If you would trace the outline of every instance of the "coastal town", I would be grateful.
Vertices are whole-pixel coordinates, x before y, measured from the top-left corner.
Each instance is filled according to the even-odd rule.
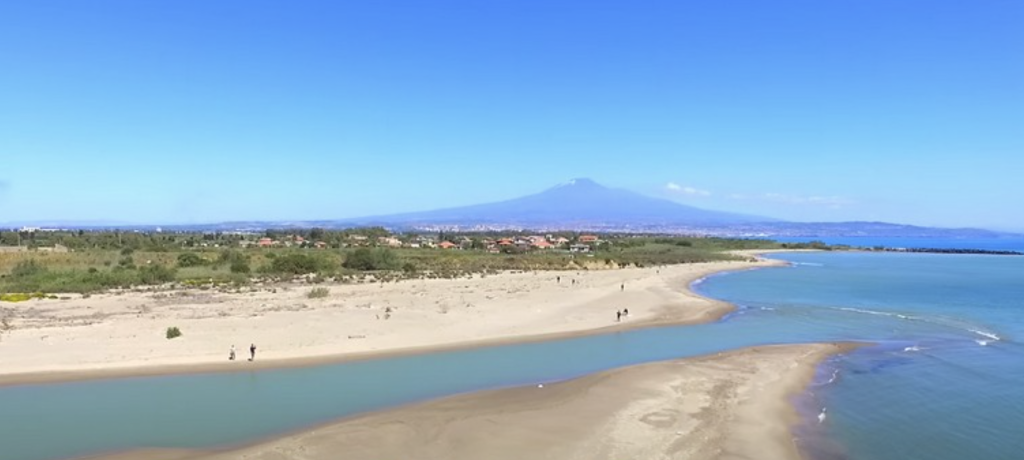
[[[548,235],[509,236],[496,238],[486,237],[473,237],[465,235],[453,235],[445,236],[442,231],[441,236],[415,234],[409,235],[393,235],[372,237],[360,234],[350,234],[342,241],[331,244],[321,240],[310,240],[301,235],[291,234],[275,238],[264,236],[257,239],[243,239],[238,241],[239,246],[245,248],[254,247],[263,248],[286,247],[313,248],[319,249],[374,246],[378,247],[419,249],[424,248],[434,248],[448,250],[482,250],[490,253],[540,251],[547,250],[566,250],[573,253],[589,253],[598,245],[604,243],[597,235],[583,234],[571,239],[564,236]]]

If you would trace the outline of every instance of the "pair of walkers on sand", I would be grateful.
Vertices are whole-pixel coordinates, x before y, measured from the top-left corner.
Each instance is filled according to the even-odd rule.
[[[250,355],[249,361],[254,361],[255,358],[256,348],[255,344],[251,344],[249,349]],[[235,346],[231,345],[229,356],[229,360],[235,360],[236,355]]]

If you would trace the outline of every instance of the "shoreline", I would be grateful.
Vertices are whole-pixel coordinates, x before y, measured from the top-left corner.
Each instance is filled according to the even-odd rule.
[[[846,353],[865,344],[843,342],[822,344],[763,345],[704,355],[619,368],[545,385],[549,388],[581,386],[586,394],[613,375],[623,385],[658,382],[678,377],[661,369],[654,380],[644,376],[648,368],[669,368],[677,366],[706,366],[717,371],[733,365],[737,356],[756,357],[745,366],[777,366],[770,379],[773,384],[766,386],[763,378],[746,374],[734,375],[725,380],[748,377],[746,386],[760,390],[756,404],[714,408],[713,412],[739,418],[747,434],[726,442],[721,439],[709,444],[706,435],[703,446],[711,446],[719,452],[749,452],[731,458],[806,458],[795,437],[800,424],[808,422],[799,413],[794,399],[807,390],[819,366],[829,357]],[[403,348],[257,361],[240,368],[222,362],[127,368],[107,368],[89,371],[63,371],[0,375],[0,386],[30,384],[53,384],[86,380],[202,373],[245,372],[254,370],[302,367],[521,343],[536,342],[641,329],[713,322],[735,310],[735,305],[698,295],[692,287],[711,276],[788,264],[783,261],[760,257],[770,251],[753,251],[744,255],[757,260],[711,268],[704,264],[701,270],[689,274],[673,294],[698,300],[702,307],[699,312],[686,315],[668,308],[634,321],[587,329],[485,339]],[[282,444],[292,443],[305,458],[338,458],[371,459],[380,455],[338,457],[335,452],[343,446],[329,434],[395,414],[401,420],[423,408],[455,403],[479,418],[493,409],[494,402],[502,403],[510,395],[534,391],[533,386],[520,386],[461,394],[352,415],[239,444],[202,449],[146,449],[93,455],[85,458],[103,460],[142,458],[149,460],[226,460],[244,454],[248,458],[281,459]],[[436,459],[480,458],[479,453],[462,458],[446,451],[433,457],[414,455],[413,458]],[[324,456],[306,456],[309,442],[327,449]],[[766,413],[775,414],[769,418],[781,421],[766,429],[759,428]],[[539,403],[537,410],[559,411],[560,401],[555,404]],[[799,354],[804,357],[797,361],[794,354],[774,356],[778,349]],[[629,405],[633,397],[618,398],[619,403]],[[714,400],[717,396],[707,392],[699,397]],[[756,436],[757,442],[747,442],[749,436]],[[766,445],[770,447],[772,454],[765,456]],[[405,455],[416,450],[409,445]]]
[[[652,450],[665,449],[664,455],[704,458],[728,453],[731,459],[805,459],[793,431],[803,421],[792,400],[810,386],[817,368],[828,358],[850,352],[864,344],[841,342],[790,345],[764,345],[717,353],[623,367],[540,386],[528,385],[455,395],[349,416],[236,445],[207,449],[144,449],[89,456],[90,460],[225,460],[239,458],[266,460],[285,458],[366,460],[399,456],[423,460],[518,459],[527,451],[530,458],[556,460],[581,454],[594,459],[634,458],[669,458],[652,454]],[[780,423],[764,425],[766,414]],[[503,447],[517,447],[511,453]]]
[[[229,362],[221,357],[187,357],[186,362],[134,363],[102,362],[83,368],[60,368],[20,371],[9,365],[0,376],[0,387],[13,385],[46,384],[106,379],[206,373],[237,372],[284,368],[305,367],[466,349],[555,340],[639,329],[715,322],[735,309],[732,304],[702,296],[692,290],[692,285],[710,276],[732,272],[776,266],[784,266],[785,262],[760,257],[760,254],[785,251],[745,251],[736,253],[749,261],[715,262],[638,269],[630,268],[585,272],[581,276],[614,273],[649,281],[657,277],[661,284],[656,283],[649,289],[662,289],[658,296],[645,297],[651,304],[638,306],[644,312],[625,322],[563,324],[561,329],[550,331],[507,331],[487,337],[456,337],[446,340],[390,346],[384,348],[322,353],[298,349],[279,357],[260,358],[253,362]],[[561,272],[535,272],[530,275],[520,274],[518,278],[567,276]],[[569,314],[579,314],[579,305],[570,305],[564,308]],[[8,336],[0,347],[1,354],[10,347]],[[446,281],[432,283],[440,285],[459,283]],[[517,275],[503,274],[491,278],[512,277]],[[240,361],[246,350],[239,350]],[[365,292],[368,286],[356,286]],[[624,302],[631,302],[628,292]],[[47,337],[37,332],[41,341]],[[341,290],[347,286],[330,286]],[[664,269],[666,276],[658,276]],[[48,301],[58,304],[62,301]]]

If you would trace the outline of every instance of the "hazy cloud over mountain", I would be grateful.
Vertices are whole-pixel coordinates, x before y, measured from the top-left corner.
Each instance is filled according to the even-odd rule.
[[[666,184],[665,188],[669,193],[682,195],[697,196],[711,196],[712,192],[694,187],[681,185],[674,182],[670,182]]]
[[[729,197],[736,200],[752,200],[795,205],[821,206],[836,209],[851,205],[857,204],[856,200],[851,199],[839,196],[805,196],[789,194],[775,193],[766,193],[758,195],[731,194]]]

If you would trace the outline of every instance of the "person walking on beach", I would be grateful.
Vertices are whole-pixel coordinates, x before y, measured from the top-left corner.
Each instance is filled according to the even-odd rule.
[[[621,321],[622,313],[621,311],[617,311],[617,317],[616,321],[619,322]]]
[[[624,291],[624,284],[623,282],[620,286],[620,291]]]
[[[235,360],[236,354],[234,345],[231,345],[231,346],[229,354],[229,360]]]
[[[629,314],[628,308],[625,308],[623,311],[623,316],[628,316]]]
[[[556,279],[556,283],[559,283],[560,285],[560,276],[557,276]]]
[[[255,344],[251,344],[250,348],[250,352],[251,356],[249,361],[254,361],[256,351],[256,347]]]

